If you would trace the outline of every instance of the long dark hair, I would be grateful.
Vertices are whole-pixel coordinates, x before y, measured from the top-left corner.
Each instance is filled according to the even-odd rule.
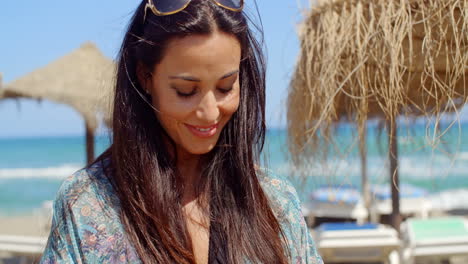
[[[289,254],[285,248],[284,235],[260,183],[256,169],[263,146],[265,133],[265,64],[261,45],[249,28],[245,13],[226,10],[207,0],[193,0],[186,9],[176,14],[162,17],[153,15],[149,9],[144,20],[145,0],[140,4],[133,17],[126,34],[119,54],[113,113],[113,138],[111,148],[97,160],[110,159],[109,168],[112,172],[109,177],[121,202],[121,220],[132,243],[144,263],[195,263],[192,247],[182,212],[181,197],[183,181],[177,172],[175,157],[169,147],[174,145],[166,134],[149,103],[151,99],[144,92],[137,79],[137,65],[141,64],[151,70],[161,59],[169,39],[197,34],[209,34],[216,30],[235,36],[241,44],[242,56],[240,68],[240,103],[238,109],[221,133],[217,146],[203,157],[204,162],[201,181],[197,189],[199,194],[208,193],[210,222],[218,226],[228,253],[228,263],[243,263],[246,259],[256,263],[286,263]]]

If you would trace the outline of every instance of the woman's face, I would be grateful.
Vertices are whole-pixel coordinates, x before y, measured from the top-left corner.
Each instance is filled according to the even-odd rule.
[[[216,144],[222,130],[238,107],[240,95],[239,70],[241,55],[241,45],[235,37],[218,31],[208,35],[196,35],[179,38],[169,41],[162,60],[154,69],[146,84],[146,89],[152,96],[152,104],[159,110],[156,114],[163,127],[176,144],[179,152],[183,151],[192,154],[205,154],[212,150]]]

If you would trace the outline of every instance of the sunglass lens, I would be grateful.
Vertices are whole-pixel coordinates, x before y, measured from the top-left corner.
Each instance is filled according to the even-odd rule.
[[[243,0],[215,0],[221,5],[232,9],[239,10],[243,7]]]
[[[185,7],[191,0],[152,0],[154,5],[159,12],[164,13],[169,13],[177,11]]]

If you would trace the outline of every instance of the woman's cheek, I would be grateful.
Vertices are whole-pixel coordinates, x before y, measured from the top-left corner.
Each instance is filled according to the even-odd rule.
[[[192,98],[181,98],[175,94],[174,95],[168,94],[164,94],[167,96],[162,96],[158,101],[159,109],[162,113],[170,116],[177,119],[183,119],[193,111],[195,107],[195,104]]]
[[[232,97],[225,101],[223,106],[225,114],[229,114],[231,115],[238,110],[239,105],[240,101],[240,97],[238,91],[237,93],[232,95]]]

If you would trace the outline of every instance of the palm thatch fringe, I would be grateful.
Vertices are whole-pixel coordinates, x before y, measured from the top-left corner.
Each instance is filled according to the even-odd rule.
[[[301,51],[296,70],[290,85],[288,100],[288,122],[290,150],[296,163],[307,160],[310,156],[324,151],[317,151],[330,142],[334,123],[344,120],[355,122],[358,126],[358,132],[362,140],[366,121],[375,116],[390,121],[402,115],[411,116],[440,117],[443,112],[457,112],[468,100],[468,0],[336,0],[334,1],[323,1],[308,14],[300,29]]]

